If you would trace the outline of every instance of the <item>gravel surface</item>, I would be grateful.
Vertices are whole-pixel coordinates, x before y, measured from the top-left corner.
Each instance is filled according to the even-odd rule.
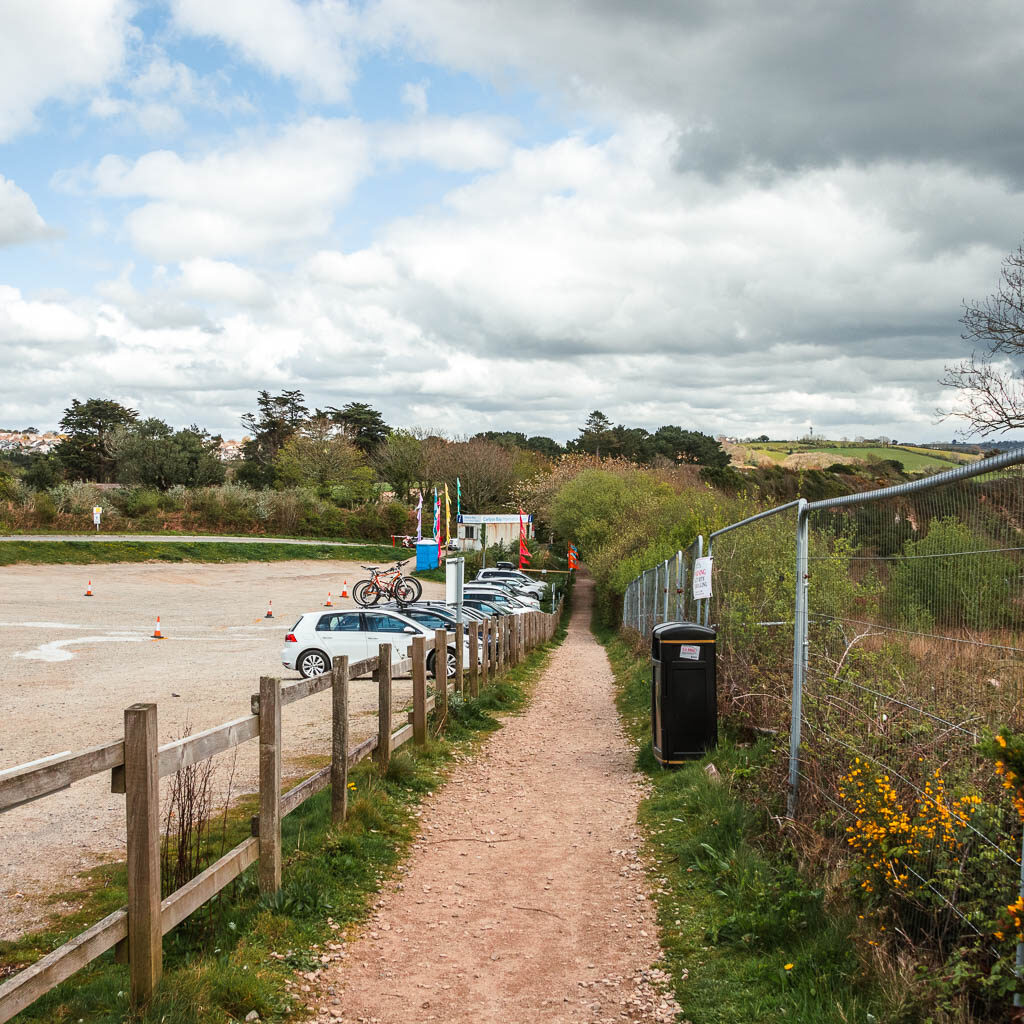
[[[579,581],[568,639],[554,654],[526,714],[508,718],[480,755],[458,764],[446,786],[422,810],[422,832],[409,864],[378,901],[373,917],[357,937],[328,944],[323,971],[303,975],[295,984],[316,1022],[505,1022],[549,1024],[674,1021],[679,1010],[668,990],[668,978],[655,965],[659,957],[654,908],[640,855],[636,810],[644,791],[613,702],[613,678],[604,652],[588,631],[593,584]]]
[[[260,675],[299,676],[282,668],[278,655],[285,633],[303,612],[315,610],[334,592],[333,604],[355,606],[337,596],[346,578],[349,586],[366,574],[353,562],[299,560],[273,563],[8,566],[0,574],[0,770],[62,751],[78,751],[123,736],[123,709],[138,701],[157,702],[160,743],[181,737],[189,723],[194,733],[246,714]],[[124,857],[124,796],[109,793],[109,775],[96,775],[62,791],[0,815],[0,938],[14,938],[68,905],[47,903],[49,895],[73,882],[76,873],[105,859]],[[330,754],[329,693],[284,708],[285,769],[299,770],[305,757]],[[377,686],[369,679],[352,682],[353,742],[376,732]],[[233,783],[234,794],[256,791],[257,743],[240,745]],[[218,757],[214,786],[223,799],[232,765],[231,754]],[[395,708],[411,698],[410,680],[395,680]],[[443,597],[443,584],[424,582],[424,596]],[[166,641],[150,641],[158,614]],[[274,619],[264,619],[268,600],[273,600]],[[91,579],[94,597],[82,597]]]

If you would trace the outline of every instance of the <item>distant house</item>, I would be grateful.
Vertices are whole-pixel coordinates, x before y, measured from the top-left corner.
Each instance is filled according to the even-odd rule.
[[[484,537],[488,547],[501,543],[513,548],[518,542],[520,534],[520,516],[516,514],[483,514],[479,515],[463,514],[458,517],[456,542],[459,550],[480,550]],[[525,514],[522,518],[525,523],[528,537],[533,538],[533,514]]]

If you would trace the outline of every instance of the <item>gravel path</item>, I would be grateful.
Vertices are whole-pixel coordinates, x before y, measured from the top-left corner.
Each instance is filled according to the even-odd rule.
[[[511,1022],[522,1023],[673,1021],[679,1008],[665,992],[667,978],[652,966],[660,958],[653,907],[641,859],[635,809],[644,792],[613,703],[613,678],[604,652],[588,631],[593,583],[579,580],[568,638],[552,657],[526,714],[509,718],[478,755],[458,765],[444,789],[422,811],[422,834],[400,880],[389,885],[362,934],[328,953],[329,964],[313,980],[309,1011],[317,1022]]]

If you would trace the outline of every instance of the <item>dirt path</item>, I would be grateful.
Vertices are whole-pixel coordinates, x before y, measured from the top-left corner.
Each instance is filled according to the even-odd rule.
[[[675,1020],[676,1003],[662,995],[664,977],[651,967],[659,957],[653,906],[637,849],[640,839],[634,816],[643,790],[613,704],[612,674],[604,652],[588,631],[593,584],[585,578],[578,583],[568,639],[554,654],[526,714],[508,719],[479,756],[458,766],[447,785],[423,810],[421,838],[403,876],[383,894],[369,924],[318,978],[320,992],[309,1007],[316,1021],[409,1022],[639,1022]]]

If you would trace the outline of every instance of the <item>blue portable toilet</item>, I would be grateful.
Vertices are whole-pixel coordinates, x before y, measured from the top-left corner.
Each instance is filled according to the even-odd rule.
[[[439,568],[438,545],[436,538],[419,540],[416,544],[416,567],[417,571],[435,568]]]

